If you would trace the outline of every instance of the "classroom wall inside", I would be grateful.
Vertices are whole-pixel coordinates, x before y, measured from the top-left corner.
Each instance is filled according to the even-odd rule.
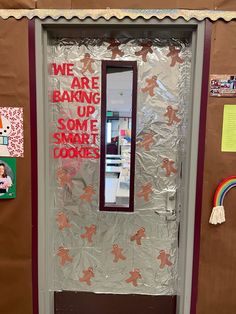
[[[0,107],[23,107],[24,121],[24,158],[16,158],[17,179],[16,183],[17,189],[15,199],[1,199],[0,212],[0,296],[0,313],[9,314],[28,314],[32,313],[32,256],[31,252],[32,226],[31,188],[31,151],[30,142],[31,138],[30,121],[29,80],[28,49],[28,19],[16,20],[12,18],[6,20],[0,20]]]
[[[210,213],[213,206],[213,196],[216,188],[220,181],[224,178],[235,174],[236,154],[232,153],[221,152],[221,139],[223,116],[223,109],[225,104],[236,104],[236,98],[226,98],[208,97],[206,129],[205,148],[205,154],[203,188],[203,195],[201,211],[200,257],[198,289],[197,314],[218,314],[222,313],[227,314],[231,314],[235,312],[236,308],[235,290],[236,280],[236,253],[234,247],[236,239],[236,213],[233,206],[236,202],[236,194],[234,190],[228,193],[223,204],[226,210],[226,221],[223,225],[214,226],[209,224]],[[234,52],[236,48],[236,21],[226,23],[222,21],[217,21],[212,28],[210,74],[219,74],[236,73],[236,68]]]
[[[11,19],[5,20],[0,19],[0,106],[18,106],[24,108],[24,145],[25,149],[23,158],[17,158],[17,198],[12,200],[1,200],[0,221],[0,239],[1,243],[0,262],[0,312],[6,314],[32,314],[32,221],[32,213],[35,209],[31,204],[32,199],[31,170],[31,148],[30,109],[28,35],[28,20],[24,18],[20,20]],[[197,314],[231,314],[235,312],[236,304],[234,293],[236,282],[236,253],[234,249],[234,245],[236,238],[236,213],[233,207],[236,202],[236,193],[230,192],[225,199],[226,217],[226,223],[220,226],[212,226],[208,222],[212,206],[213,194],[220,180],[227,176],[235,174],[236,155],[232,153],[222,153],[220,149],[223,111],[224,104],[236,104],[236,98],[213,98],[209,97],[207,109],[203,190],[201,214],[200,256],[198,286]],[[235,58],[236,40],[236,22],[216,21],[212,26],[211,58],[210,73],[215,74],[236,74]],[[236,6],[233,1],[198,1],[198,7],[193,1],[191,5],[186,1],[169,1],[168,8],[163,0],[157,7],[154,1],[145,2],[137,0],[138,1],[126,1],[112,2],[114,7],[137,8],[163,8],[216,9],[235,10]],[[85,8],[87,2],[73,0],[47,1],[15,0],[6,6],[5,1],[0,0],[0,8],[36,8],[59,8]],[[111,1],[90,2],[90,8],[100,8],[111,7]]]

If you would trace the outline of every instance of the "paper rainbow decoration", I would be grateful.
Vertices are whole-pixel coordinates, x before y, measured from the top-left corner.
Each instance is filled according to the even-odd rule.
[[[230,176],[221,181],[221,182],[218,186],[215,192],[214,197],[213,205],[214,205],[209,222],[212,224],[220,224],[224,222],[225,222],[225,215],[223,203],[225,195],[227,194],[229,190],[236,186],[236,176]]]

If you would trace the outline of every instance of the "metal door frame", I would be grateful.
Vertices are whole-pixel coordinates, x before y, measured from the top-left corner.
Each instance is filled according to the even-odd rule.
[[[47,173],[48,165],[48,161],[45,153],[49,145],[47,136],[48,132],[46,107],[47,103],[47,88],[46,81],[47,69],[44,58],[46,51],[48,32],[61,27],[65,28],[73,26],[105,27],[115,25],[121,25],[128,28],[137,25],[146,28],[151,26],[156,28],[160,27],[174,30],[192,30],[192,47],[193,53],[192,80],[191,101],[190,124],[187,148],[188,161],[186,165],[184,181],[189,190],[184,194],[183,207],[188,210],[182,212],[180,232],[179,261],[179,290],[176,314],[190,314],[192,282],[194,246],[194,233],[197,171],[198,159],[199,127],[200,123],[201,94],[204,42],[205,22],[200,22],[193,20],[187,22],[181,18],[174,21],[167,17],[161,21],[154,18],[147,20],[139,18],[133,20],[126,18],[119,20],[114,17],[107,21],[102,18],[95,20],[91,18],[87,18],[82,21],[76,18],[74,18],[69,21],[61,18],[56,21],[49,18],[42,21],[37,18],[35,23],[36,79],[37,125],[37,133],[38,187],[37,193],[38,197],[38,272],[38,288],[39,314],[53,314],[53,294],[48,285],[49,281],[50,271],[48,263],[49,257],[47,249],[50,238],[48,227],[49,215],[47,212],[48,205],[47,192],[45,188],[48,183],[48,177]]]

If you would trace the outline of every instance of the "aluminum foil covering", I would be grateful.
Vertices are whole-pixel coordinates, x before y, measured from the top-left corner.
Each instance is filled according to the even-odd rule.
[[[164,295],[176,295],[178,276],[178,231],[179,225],[178,196],[183,188],[181,181],[181,168],[185,158],[186,130],[188,123],[190,79],[191,69],[191,44],[177,39],[156,39],[151,41],[151,48],[145,58],[139,53],[149,38],[132,39],[123,37],[118,39],[120,43],[119,49],[124,53],[122,57],[117,55],[116,60],[127,60],[138,61],[137,135],[136,142],[135,188],[135,209],[133,213],[99,212],[99,181],[100,159],[52,159],[53,140],[52,133],[57,132],[57,118],[62,117],[76,117],[77,105],[68,103],[50,103],[48,110],[49,128],[49,174],[50,186],[48,190],[49,198],[50,232],[49,259],[51,267],[50,290],[61,290],[88,291],[99,293]],[[81,77],[82,61],[85,53],[89,53],[93,60],[93,76],[99,76],[101,81],[101,60],[110,60],[112,55],[109,39],[96,38],[92,39],[81,38],[73,39],[52,39],[48,46],[48,63],[74,63],[74,75]],[[55,89],[70,90],[71,80],[65,76],[49,76],[49,94]],[[100,122],[102,104],[98,104],[93,115]],[[88,186],[92,187],[91,200],[81,197]],[[153,94],[145,89],[150,79],[154,80]],[[145,144],[147,134],[152,139]],[[100,143],[99,139],[94,147],[99,147]]]

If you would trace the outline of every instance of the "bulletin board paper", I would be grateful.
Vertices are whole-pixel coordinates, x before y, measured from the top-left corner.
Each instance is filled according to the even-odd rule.
[[[222,139],[221,151],[224,152],[236,152],[236,105],[225,105],[224,108],[223,120]]]
[[[37,215],[32,210],[32,199],[33,189],[31,179],[31,141],[30,118],[30,98],[29,77],[28,20],[25,18],[18,20],[12,18],[7,20],[0,19],[0,40],[1,44],[0,55],[1,64],[0,79],[0,106],[5,107],[23,107],[24,119],[24,158],[17,158],[17,198],[9,200],[1,200],[0,231],[1,245],[2,251],[1,258],[0,281],[0,292],[1,298],[0,305],[1,313],[31,313],[33,304],[32,295],[32,261],[32,246],[32,240],[36,246],[32,233],[32,215]]]

